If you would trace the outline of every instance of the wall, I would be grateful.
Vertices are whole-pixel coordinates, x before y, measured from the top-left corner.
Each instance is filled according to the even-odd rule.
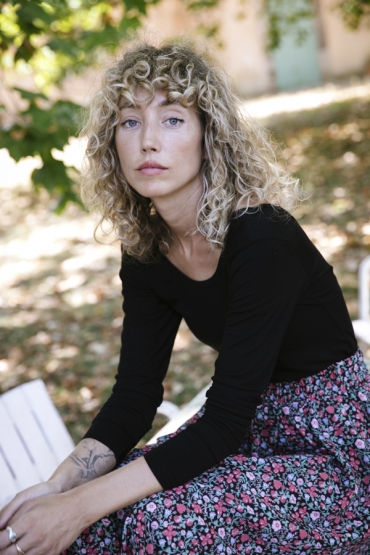
[[[214,51],[221,63],[235,83],[238,93],[244,96],[260,94],[272,89],[274,85],[270,56],[265,50],[265,20],[261,12],[261,0],[250,0],[242,4],[240,0],[221,0],[217,8],[206,13],[186,11],[180,0],[163,0],[160,4],[150,8],[148,12],[147,24],[143,34],[149,38],[162,39],[177,35],[197,35],[197,29],[201,26],[221,23],[217,38],[222,44],[221,48],[214,47]]]
[[[150,8],[145,31],[148,37],[164,38],[180,34],[196,34],[199,26],[219,21],[220,25],[219,37],[223,46],[215,50],[218,58],[235,83],[237,92],[243,96],[252,96],[273,91],[276,87],[272,57],[266,50],[266,22],[263,14],[264,0],[221,0],[217,8],[203,13],[188,13],[180,0],[162,0],[160,4]],[[324,80],[364,71],[365,66],[370,62],[370,28],[363,26],[357,31],[349,30],[343,22],[339,11],[332,8],[337,0],[318,0],[317,34],[319,47],[320,71]]]
[[[354,31],[348,28],[344,23],[341,17],[339,10],[333,9],[334,4],[333,0],[320,0],[320,15],[324,44],[325,60],[323,71],[325,77],[337,77],[353,73],[362,72],[364,68],[370,61],[370,28],[362,24],[359,30]]]

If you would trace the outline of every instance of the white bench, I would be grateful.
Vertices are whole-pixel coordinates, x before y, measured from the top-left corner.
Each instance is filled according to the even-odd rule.
[[[60,416],[50,398],[44,383],[40,378],[12,389],[0,396],[0,508],[12,499],[16,493],[34,484],[47,480],[61,462],[68,456],[75,446]],[[180,409],[174,404],[164,400],[157,411],[172,420],[180,413]]]
[[[19,386],[7,392],[0,396],[0,507],[4,506],[17,492],[41,481],[47,480],[56,468],[74,448],[74,444],[61,418],[53,404],[49,396],[43,381],[38,379]]]
[[[359,319],[353,321],[353,325],[356,337],[366,344],[370,346],[370,254],[361,263],[359,267]]]
[[[206,393],[211,385],[211,382],[205,387],[186,405],[182,409],[178,409],[177,413],[171,418],[169,422],[156,433],[148,442],[149,445],[155,443],[159,437],[172,433],[176,430],[189,419],[197,413],[206,401]]]

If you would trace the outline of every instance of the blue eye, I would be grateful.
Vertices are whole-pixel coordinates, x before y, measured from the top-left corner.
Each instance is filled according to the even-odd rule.
[[[169,122],[171,126],[176,126],[178,122],[181,122],[185,121],[179,118],[169,118],[168,121]]]
[[[136,127],[137,122],[138,123],[136,120],[132,120],[130,119],[123,122],[122,125],[126,127],[132,128]]]

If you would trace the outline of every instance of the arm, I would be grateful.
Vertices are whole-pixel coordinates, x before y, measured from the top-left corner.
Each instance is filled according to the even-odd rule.
[[[228,311],[218,358],[216,362],[212,386],[207,393],[207,400],[203,417],[169,440],[144,455],[148,464],[164,489],[170,489],[184,483],[214,466],[226,457],[237,452],[247,431],[256,408],[261,401],[261,395],[270,381],[286,332],[300,296],[307,282],[306,274],[299,259],[289,243],[280,240],[268,239],[247,244],[237,249],[227,262],[228,286]]]
[[[73,452],[60,464],[49,480],[49,482],[54,483],[60,492],[65,492],[108,473],[116,464],[116,460],[112,451],[103,444],[96,440],[92,439],[83,439],[77,446]]]
[[[95,439],[108,446],[115,455],[117,462],[121,461],[151,427],[157,409],[163,398],[163,380],[167,371],[173,345],[181,319],[180,315],[170,306],[157,296],[151,287],[151,272],[147,264],[123,262],[120,274],[122,280],[124,300],[123,309],[125,314],[122,333],[120,361],[112,394],[93,422],[85,437]]]
[[[69,456],[61,463],[47,482],[37,484],[17,494],[13,500],[0,511],[0,530],[6,527],[9,521],[22,506],[25,502],[47,495],[65,492],[90,481],[109,472],[115,466],[116,462],[113,452],[107,447],[98,441],[91,439],[83,439]]]
[[[77,455],[77,474],[75,470],[76,456],[64,462],[64,486],[66,475],[71,479],[69,484],[83,481],[68,491],[54,495],[44,496],[25,502],[12,518],[9,523],[15,530],[23,551],[30,554],[43,553],[50,555],[57,555],[71,544],[86,527],[110,513],[127,506],[162,489],[146,463],[144,457],[139,458],[123,467],[97,478],[89,480],[86,476],[86,469],[90,467],[84,462],[90,459],[90,455],[84,457],[87,448],[83,447],[82,457]],[[7,531],[3,530],[0,534],[0,549],[4,555],[13,555],[14,547],[8,543]],[[108,465],[106,460],[101,466]],[[58,468],[57,475],[61,475]],[[108,455],[109,460],[113,455]]]
[[[72,543],[84,528],[113,511],[119,509],[160,490],[161,486],[142,457],[122,468],[109,472],[137,442],[150,427],[157,408],[163,397],[163,382],[181,316],[157,297],[140,279],[140,273],[130,268],[122,268],[121,275],[124,287],[124,307],[125,315],[119,371],[113,393],[101,411],[83,440],[59,467],[49,480],[19,494],[0,514],[0,531],[7,525],[14,526],[23,550],[27,553],[37,545],[37,552],[57,554]],[[5,530],[0,535],[0,550],[7,545],[7,534]]]

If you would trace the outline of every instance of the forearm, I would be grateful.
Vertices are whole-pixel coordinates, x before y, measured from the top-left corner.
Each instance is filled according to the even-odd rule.
[[[74,506],[76,507],[81,520],[80,524],[81,530],[105,516],[111,513],[134,503],[163,489],[157,480],[147,464],[143,456],[132,462],[108,474],[90,482],[77,487],[68,493]]]
[[[114,454],[107,446],[96,440],[88,438],[81,441],[74,450],[58,467],[48,481],[53,483],[60,492],[65,492],[108,473],[116,464],[116,460]]]

